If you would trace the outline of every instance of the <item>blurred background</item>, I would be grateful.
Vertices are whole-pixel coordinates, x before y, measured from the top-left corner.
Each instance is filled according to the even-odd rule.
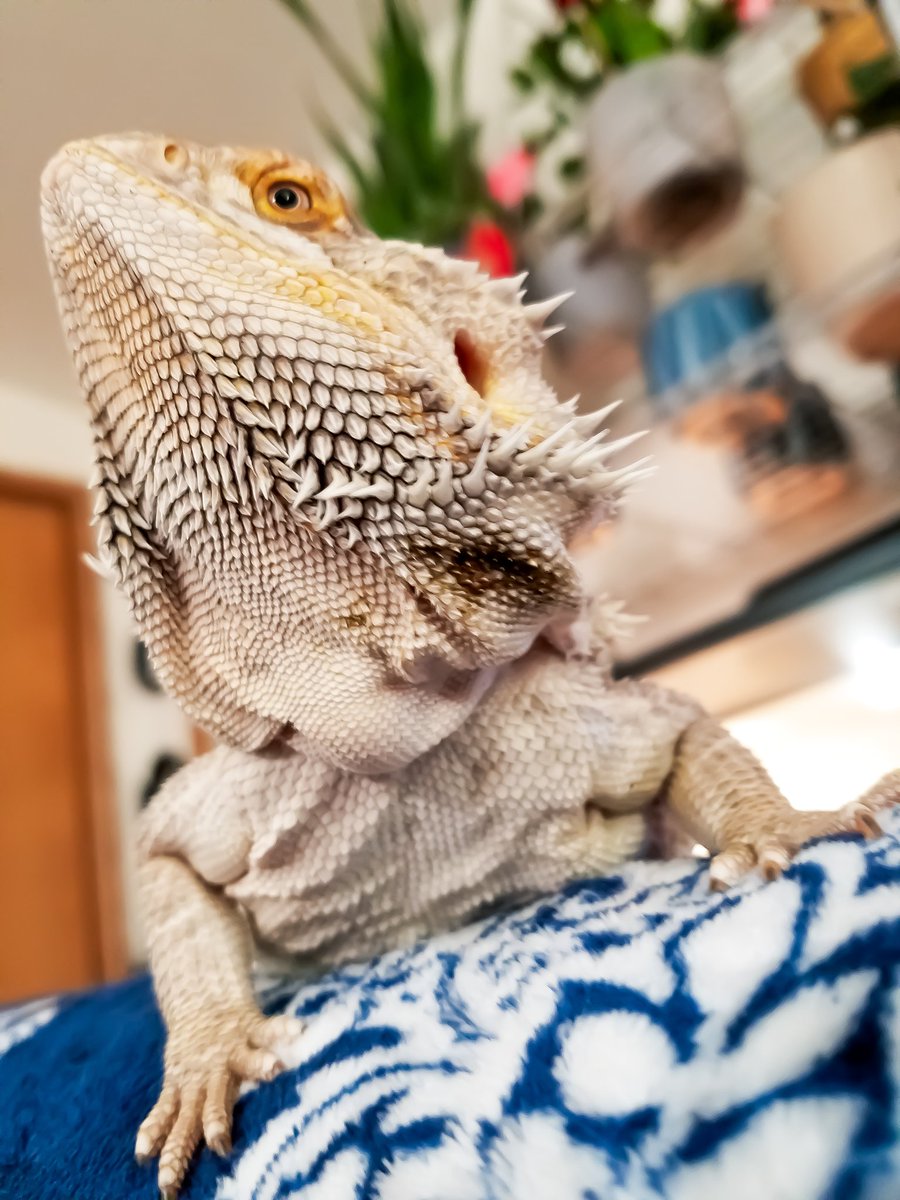
[[[561,329],[547,342],[546,371],[564,398],[577,392],[584,411],[623,399],[611,420],[616,433],[650,429],[642,445],[659,467],[592,547],[596,584],[648,618],[619,649],[619,672],[650,674],[695,694],[757,752],[797,806],[836,806],[900,761],[900,5],[830,1],[807,5],[749,0],[163,0],[7,0],[0,13],[0,144],[5,171],[0,261],[0,1001],[117,976],[143,961],[131,851],[135,816],[167,775],[207,743],[158,689],[120,597],[87,570],[91,443],[86,414],[60,333],[40,239],[37,188],[42,165],[66,139],[136,128],[208,142],[278,145],[318,161],[337,176],[366,223],[381,235],[436,243],[500,276],[530,272],[522,284],[530,301],[574,291],[557,309]]]

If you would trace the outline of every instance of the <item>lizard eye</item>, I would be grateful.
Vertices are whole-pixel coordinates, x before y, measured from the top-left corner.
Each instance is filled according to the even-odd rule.
[[[311,206],[311,198],[307,189],[301,185],[289,182],[281,182],[270,185],[267,198],[270,205],[274,208],[286,213],[299,209],[308,210]]]
[[[236,172],[239,179],[248,186],[256,212],[261,216],[274,223],[293,226],[309,232],[345,228],[348,224],[347,211],[339,191],[324,174],[308,164],[301,162],[283,161],[260,164],[258,159],[250,159],[237,165]]]
[[[261,216],[276,223],[315,229],[325,223],[322,201],[314,179],[300,179],[288,166],[273,169],[263,173],[251,184],[251,194],[256,211]]]

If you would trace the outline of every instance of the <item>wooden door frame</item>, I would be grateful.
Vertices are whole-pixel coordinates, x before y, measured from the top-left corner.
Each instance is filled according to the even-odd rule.
[[[122,882],[122,851],[110,762],[107,696],[104,675],[99,590],[96,577],[83,560],[83,554],[94,551],[89,527],[90,501],[87,489],[72,482],[0,469],[0,497],[52,503],[65,520],[70,540],[78,552],[67,565],[69,589],[74,610],[77,633],[71,644],[73,675],[77,682],[79,707],[76,717],[79,727],[79,785],[84,817],[89,827],[88,845],[92,860],[93,896],[98,928],[101,970],[105,981],[123,977],[128,963],[126,948]]]

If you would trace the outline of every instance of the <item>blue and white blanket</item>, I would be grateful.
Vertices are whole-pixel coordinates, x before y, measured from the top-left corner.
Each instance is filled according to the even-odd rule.
[[[804,852],[776,884],[750,880],[730,894],[710,894],[702,864],[634,864],[618,875],[578,886],[531,907],[306,984],[281,985],[266,995],[270,1011],[287,1006],[309,1022],[292,1067],[274,1082],[246,1090],[237,1108],[235,1150],[224,1163],[205,1151],[197,1159],[185,1196],[221,1200],[792,1200],[899,1200],[900,1192],[900,815],[889,822],[894,834],[867,845],[847,837],[823,841]],[[0,1016],[0,1196],[5,1200],[138,1200],[155,1196],[154,1172],[132,1162],[133,1135],[160,1087],[162,1030],[147,979],[141,978],[88,995],[32,1005]]]

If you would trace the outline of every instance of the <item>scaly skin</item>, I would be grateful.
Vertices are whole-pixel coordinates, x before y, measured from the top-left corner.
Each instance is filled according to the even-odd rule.
[[[164,685],[225,745],[181,771],[152,803],[141,825],[141,883],[154,981],[168,1032],[163,1091],[138,1135],[138,1156],[160,1155],[159,1188],[174,1196],[201,1137],[218,1153],[228,1149],[237,1084],[277,1072],[277,1042],[298,1032],[290,1021],[262,1017],[249,984],[252,936],[281,951],[330,962],[367,954],[468,919],[485,906],[608,870],[642,850],[651,816],[666,812],[714,852],[711,882],[724,887],[755,866],[776,874],[806,839],[837,830],[875,831],[874,813],[900,796],[900,771],[838,814],[793,811],[754,758],[687,698],[644,684],[611,681],[604,610],[588,608],[572,548],[581,533],[612,514],[636,468],[611,469],[602,415],[579,417],[557,400],[540,375],[541,326],[549,307],[522,307],[517,281],[494,282],[437,251],[378,240],[358,229],[331,181],[310,166],[275,152],[203,149],[141,134],[72,144],[48,165],[42,190],[45,236],[62,315],[90,406],[97,454],[96,507],[101,558],[123,587]],[[277,207],[284,186],[294,206]]]
[[[333,184],[313,168],[277,153],[189,147],[137,135],[68,145],[47,167],[42,188],[45,236],[63,319],[91,408],[97,455],[97,516],[102,559],[116,574],[131,603],[160,677],[193,718],[225,742],[253,751],[278,740],[354,770],[390,770],[414,759],[458,726],[481,696],[494,668],[523,654],[543,627],[576,617],[583,597],[566,543],[578,528],[610,514],[634,471],[606,466],[617,446],[589,438],[603,421],[562,407],[539,373],[543,309],[523,309],[515,281],[494,282],[438,251],[381,241],[356,230]],[[285,215],[272,208],[267,193],[286,179],[296,180],[309,204]]]

